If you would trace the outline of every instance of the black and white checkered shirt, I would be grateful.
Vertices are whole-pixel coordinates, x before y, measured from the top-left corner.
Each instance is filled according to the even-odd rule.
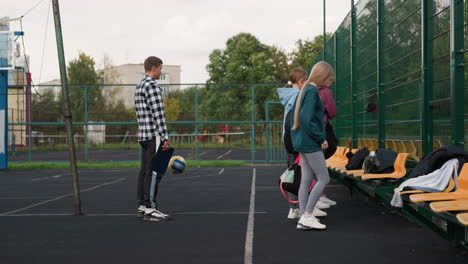
[[[138,125],[138,141],[145,141],[149,140],[158,133],[162,141],[168,140],[168,135],[165,118],[165,114],[163,101],[160,87],[152,77],[145,75],[144,77],[137,86],[135,92],[135,106]]]

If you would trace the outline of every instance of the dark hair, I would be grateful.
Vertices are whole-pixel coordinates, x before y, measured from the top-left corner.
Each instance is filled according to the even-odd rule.
[[[299,67],[298,68],[294,68],[289,75],[289,79],[290,83],[288,82],[285,86],[285,88],[289,88],[292,87],[292,84],[296,83],[302,79],[306,79],[307,75],[306,71]]]
[[[146,72],[147,72],[151,71],[153,67],[158,67],[163,64],[162,60],[160,58],[153,56],[149,56],[144,62],[144,68]]]

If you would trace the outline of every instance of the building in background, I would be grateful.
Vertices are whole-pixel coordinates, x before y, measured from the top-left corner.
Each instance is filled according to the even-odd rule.
[[[30,106],[31,98],[28,84],[30,84],[30,75],[28,71],[29,57],[22,53],[23,49],[19,41],[15,41],[17,37],[8,35],[1,35],[0,48],[5,54],[1,54],[1,57],[8,57],[8,64],[14,65],[13,69],[8,70],[8,123],[24,123],[29,121],[28,110]],[[18,146],[27,146],[28,142],[27,135],[28,135],[27,126],[23,125],[10,125],[8,128],[8,140],[9,146],[13,145]],[[9,22],[0,23],[0,31],[10,31],[10,26]],[[0,19],[1,20],[9,19],[7,16]]]
[[[98,70],[98,74],[102,74],[101,84],[107,85],[103,89],[103,94],[106,100],[109,100],[109,103],[116,104],[120,101],[122,101],[126,109],[134,109],[134,94],[135,88],[145,74],[143,64],[123,64],[125,65],[113,66],[104,69]],[[181,67],[177,65],[163,65],[162,73],[160,79],[157,81],[163,90],[163,94],[176,91],[180,89],[181,77]],[[40,84],[39,90],[52,89],[57,98],[61,90],[61,83],[59,78]],[[114,86],[113,84],[118,84]]]
[[[136,84],[140,82],[145,73],[143,64],[123,64],[125,65],[114,66],[98,71],[98,73],[103,73],[103,77],[102,84],[119,84],[119,86],[104,87],[104,96],[107,98],[112,98],[113,103],[121,100],[128,109],[134,108],[134,93]],[[181,67],[177,65],[163,65],[161,77],[157,81],[163,90],[163,94],[176,91],[180,89],[180,85],[173,85],[181,83]]]

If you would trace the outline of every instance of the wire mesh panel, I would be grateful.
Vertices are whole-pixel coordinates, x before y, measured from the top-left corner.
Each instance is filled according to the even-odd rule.
[[[432,56],[433,72],[432,99],[430,103],[431,105],[433,120],[433,125],[434,147],[439,147],[441,144],[446,145],[450,144],[452,126],[450,120],[451,119],[450,112],[451,99],[450,88],[450,0],[438,0],[433,2],[433,52]]]
[[[419,109],[420,99],[419,95],[421,76],[421,9],[420,2],[414,1],[392,0],[390,1],[385,1],[384,10],[384,38],[383,42],[384,80],[383,91],[384,89],[384,102],[385,108],[380,110],[385,111],[385,129],[387,139],[415,139],[419,138],[420,132],[420,113]]]
[[[377,0],[361,0],[356,7],[356,18],[357,24],[356,31],[357,71],[357,86],[356,90],[357,98],[357,113],[355,114],[357,129],[357,134],[358,138],[367,139],[377,139],[378,128],[377,119],[378,117],[376,112],[370,112],[366,111],[366,106],[370,103],[377,103],[377,62],[376,51],[377,37],[376,16]]]
[[[336,133],[339,138],[352,138],[352,121],[353,117],[352,112],[352,101],[351,78],[350,51],[350,30],[351,16],[349,13],[347,16],[339,27],[336,32],[337,44],[337,50],[338,68],[336,72],[336,89],[334,90],[337,106],[337,115],[335,129]]]

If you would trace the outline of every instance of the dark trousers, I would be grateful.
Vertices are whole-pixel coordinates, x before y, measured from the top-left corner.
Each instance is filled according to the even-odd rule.
[[[153,177],[152,166],[152,161],[156,153],[156,144],[157,138],[153,137],[151,140],[140,142],[142,154],[141,163],[141,167],[138,176],[137,192],[137,196],[138,204],[146,206],[148,208],[152,207],[152,203],[155,208],[157,208],[157,204],[156,199],[158,191],[159,184],[162,179],[163,174],[157,174]]]

